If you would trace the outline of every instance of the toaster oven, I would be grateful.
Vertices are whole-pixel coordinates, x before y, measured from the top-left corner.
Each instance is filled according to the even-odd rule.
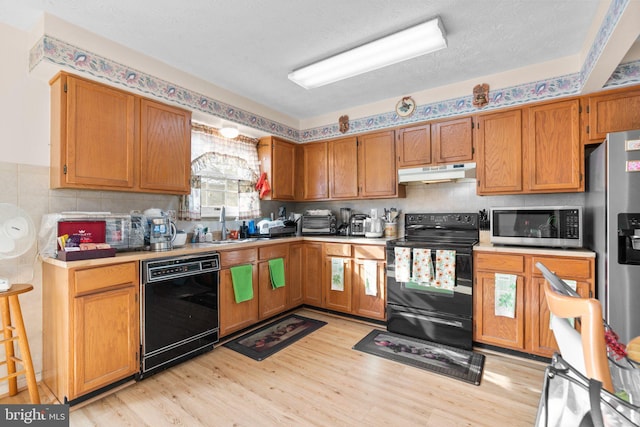
[[[335,235],[337,231],[336,219],[335,215],[330,214],[328,215],[312,215],[304,214],[302,217],[302,235]]]

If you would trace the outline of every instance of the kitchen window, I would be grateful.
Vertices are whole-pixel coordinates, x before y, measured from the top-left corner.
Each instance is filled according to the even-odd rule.
[[[221,207],[225,206],[226,216],[233,219],[247,219],[261,216],[258,194],[254,187],[259,175],[259,165],[257,151],[258,140],[241,136],[234,139],[227,139],[218,134],[217,129],[194,123],[192,129],[191,195],[181,197],[179,218],[183,220],[198,220],[202,218],[219,218]]]

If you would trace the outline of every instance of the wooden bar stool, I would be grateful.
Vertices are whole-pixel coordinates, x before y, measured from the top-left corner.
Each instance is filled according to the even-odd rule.
[[[7,376],[0,379],[0,381],[8,381],[9,387],[9,396],[17,395],[17,376],[25,374],[30,398],[32,404],[41,404],[34,371],[26,332],[20,306],[18,295],[32,290],[33,286],[29,284],[14,284],[8,291],[0,292],[0,310],[2,321],[2,328],[0,331],[2,338],[1,342],[5,344],[5,353],[6,359],[0,363],[7,366]],[[22,359],[15,356],[14,341],[17,341]],[[16,363],[22,364],[22,370],[16,372]],[[14,323],[12,323],[12,313],[13,315]]]

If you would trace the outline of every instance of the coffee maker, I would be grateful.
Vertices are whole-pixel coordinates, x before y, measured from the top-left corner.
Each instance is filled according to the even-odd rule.
[[[338,235],[346,236],[350,235],[350,229],[351,209],[349,208],[340,208],[340,219],[341,223],[336,231]]]
[[[154,217],[149,219],[149,227],[150,225],[149,235],[150,251],[167,251],[173,249],[173,241],[175,238],[176,228],[172,221],[167,217],[163,216],[161,217]]]

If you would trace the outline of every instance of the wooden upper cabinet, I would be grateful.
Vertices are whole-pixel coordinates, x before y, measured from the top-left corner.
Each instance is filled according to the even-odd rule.
[[[432,138],[434,149],[435,163],[448,163],[469,161],[473,161],[474,152],[473,145],[473,132],[472,130],[473,122],[471,117],[437,122],[432,125]]]
[[[190,189],[191,112],[170,106],[92,81],[62,72],[51,80],[51,187],[125,191],[170,194],[188,194]]]
[[[330,173],[329,177],[330,199],[354,199],[358,197],[358,143],[356,137],[347,137],[340,139],[329,141],[329,167]]]
[[[523,188],[522,169],[522,109],[513,109],[501,112],[484,114],[477,116],[476,138],[478,150],[477,161],[477,173],[478,195],[522,192]]]
[[[533,192],[541,192],[584,191],[584,181],[582,177],[582,148],[580,140],[579,99],[565,101],[547,103],[528,108],[528,137],[524,152],[525,164],[525,188]]]
[[[397,139],[396,143],[397,159],[397,164],[398,168],[430,165],[432,161],[431,124],[404,128],[398,130],[396,134]]]
[[[177,194],[187,194],[190,190],[191,164],[191,112],[142,98],[140,107],[141,111],[140,130],[140,188],[147,190],[153,190]]]
[[[586,135],[585,140],[588,143],[598,143],[603,141],[606,137],[606,133],[631,130],[640,128],[640,88],[634,90],[622,89],[600,95],[589,96],[587,100],[587,126],[585,130]]]
[[[303,181],[303,200],[319,200],[328,199],[329,195],[329,187],[328,180],[329,170],[328,147],[328,143],[326,142],[312,143],[303,145],[303,163],[302,167],[304,176]]]
[[[258,150],[258,154],[260,162],[260,170],[267,173],[267,179],[271,188],[271,192],[265,196],[265,200],[295,200],[296,154],[296,144],[272,136],[261,138]]]
[[[51,188],[97,188],[126,190],[134,187],[134,171],[136,139],[136,98],[131,94],[90,81],[78,78],[61,72],[51,82]]]
[[[360,197],[368,198],[385,197],[394,197],[398,195],[397,173],[395,157],[394,131],[383,131],[375,133],[363,135],[358,137],[358,173],[359,177]]]

